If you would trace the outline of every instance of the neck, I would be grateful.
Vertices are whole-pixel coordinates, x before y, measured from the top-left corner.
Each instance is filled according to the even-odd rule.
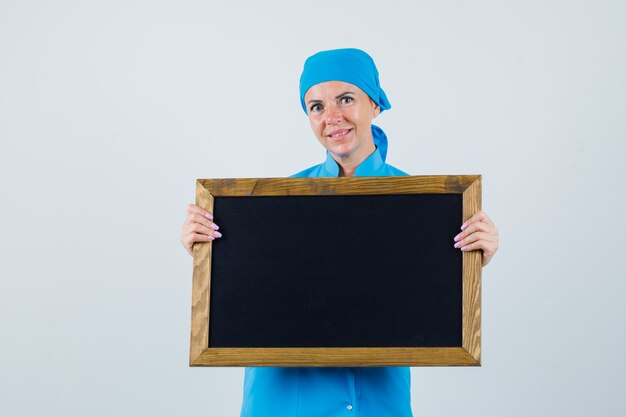
[[[358,165],[353,167],[347,167],[347,168],[340,164],[339,165],[339,177],[353,177],[355,172]]]
[[[339,177],[353,177],[358,166],[376,150],[373,140],[364,145],[362,149],[358,149],[358,152],[354,152],[353,154],[344,156],[340,155],[330,154],[337,163],[339,167]]]

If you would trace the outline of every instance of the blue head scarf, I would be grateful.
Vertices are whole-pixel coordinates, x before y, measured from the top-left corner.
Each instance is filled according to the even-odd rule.
[[[305,62],[303,71],[300,80],[300,99],[303,110],[308,114],[304,98],[305,94],[312,86],[325,81],[343,81],[357,86],[369,96],[380,108],[380,112],[391,107],[385,93],[380,86],[378,71],[372,58],[365,52],[358,49],[349,48],[324,51],[319,52],[309,57]],[[378,126],[372,125],[372,131],[374,142],[380,152],[382,159],[386,160],[387,146],[387,138],[384,132]]]

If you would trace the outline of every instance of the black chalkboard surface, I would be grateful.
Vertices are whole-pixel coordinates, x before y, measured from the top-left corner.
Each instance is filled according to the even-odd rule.
[[[478,365],[480,350],[480,266],[466,254],[453,247],[460,225],[479,208],[480,176],[446,177],[198,180],[198,203],[213,213],[223,237],[209,244],[195,245],[194,292],[191,365],[351,366],[356,365]]]
[[[216,197],[214,202],[215,222],[220,225],[223,237],[213,243],[213,253],[209,347],[390,347],[461,346],[462,252],[453,247],[453,239],[462,223],[462,196],[458,194],[416,194],[418,195],[238,197]]]

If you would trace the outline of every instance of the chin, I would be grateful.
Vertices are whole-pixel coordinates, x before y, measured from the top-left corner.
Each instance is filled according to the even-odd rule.
[[[343,157],[348,156],[354,152],[355,148],[353,143],[344,143],[340,144],[336,144],[330,145],[326,147],[328,151],[338,156],[342,156]]]
[[[352,154],[354,150],[353,149],[349,149],[345,147],[336,147],[334,148],[328,148],[328,151],[332,154],[342,159],[348,157]]]

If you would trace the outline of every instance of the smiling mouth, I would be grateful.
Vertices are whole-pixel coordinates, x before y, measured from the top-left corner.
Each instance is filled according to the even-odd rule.
[[[340,130],[334,131],[330,134],[326,136],[333,139],[340,139],[342,138],[349,133],[352,129],[344,129]]]

